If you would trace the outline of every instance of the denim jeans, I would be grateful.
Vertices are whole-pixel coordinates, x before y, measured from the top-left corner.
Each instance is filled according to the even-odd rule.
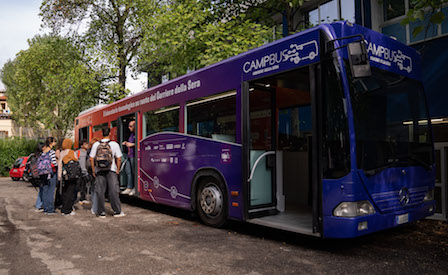
[[[105,193],[107,189],[112,209],[117,214],[121,213],[121,205],[119,197],[119,188],[118,175],[113,170],[108,172],[104,172],[100,173],[100,172],[96,174],[95,189],[95,195],[97,202],[97,214],[105,212],[105,208],[104,204],[105,202]]]
[[[46,184],[42,184],[41,186],[42,190],[42,197],[44,212],[49,213],[54,213],[55,211],[54,206],[54,202],[56,183],[56,176],[53,172],[50,179],[43,179],[43,181],[47,180]]]
[[[39,189],[37,197],[36,203],[35,205],[36,209],[40,209],[43,208],[43,202],[42,197],[43,193],[42,191],[42,187],[39,187]]]
[[[92,206],[91,210],[96,214],[100,214],[98,212],[98,202],[95,192],[92,192],[91,196]]]
[[[128,158],[125,168],[125,170],[127,177],[127,188],[132,189],[134,188],[134,174],[135,162],[133,156],[132,158]]]

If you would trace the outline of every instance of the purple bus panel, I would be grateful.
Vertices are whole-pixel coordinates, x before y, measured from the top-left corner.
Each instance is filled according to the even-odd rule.
[[[243,76],[243,81],[247,81],[269,75],[275,74],[280,72],[315,63],[320,61],[319,38],[319,30],[315,28],[301,32],[300,35],[293,36],[281,39],[275,42],[256,49],[256,51],[249,51],[243,58],[241,71]]]
[[[344,22],[339,22],[331,24],[335,31],[337,37],[346,37],[361,34],[364,36],[364,40],[371,65],[378,68],[396,73],[414,79],[420,80],[421,76],[421,58],[419,53],[413,48],[405,45],[387,36],[358,25],[349,26]],[[340,45],[344,45],[359,38],[353,38],[339,41]],[[339,53],[342,57],[348,59],[347,50],[343,48]]]
[[[214,140],[180,133],[165,132],[148,136],[140,142],[140,182],[141,198],[154,202],[191,210],[192,206],[191,196],[193,179],[196,173],[203,169],[215,170],[224,177],[227,190],[229,217],[235,219],[243,220],[243,203],[241,182],[242,152],[241,145]],[[231,196],[231,191],[237,191],[239,196]],[[232,203],[237,203],[239,207],[234,207]]]

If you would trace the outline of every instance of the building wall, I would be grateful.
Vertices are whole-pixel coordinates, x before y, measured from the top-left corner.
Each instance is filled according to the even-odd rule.
[[[13,137],[23,137],[35,139],[48,136],[47,132],[42,124],[40,124],[36,127],[25,127],[17,125],[14,121],[11,116],[12,114],[10,110],[7,102],[7,98],[5,93],[0,91],[0,138]]]

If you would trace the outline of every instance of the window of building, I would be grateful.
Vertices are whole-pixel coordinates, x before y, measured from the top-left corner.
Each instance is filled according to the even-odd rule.
[[[345,20],[354,23],[355,21],[355,0],[332,0],[330,1],[324,2],[308,12],[307,15],[308,22],[312,25],[317,25],[321,23],[329,23],[334,21]]]
[[[383,15],[384,21],[390,20],[395,18],[401,16],[405,15],[405,0],[384,0],[383,3]]]
[[[406,44],[412,44],[421,42],[425,40],[448,34],[448,7],[441,8],[446,17],[443,23],[439,25],[437,25],[430,23],[430,13],[426,14],[424,20],[417,20],[405,26],[401,25],[401,21],[406,17],[406,14],[412,6],[412,1],[408,0],[384,0],[382,6],[383,19],[380,25],[381,32],[386,35],[394,37],[399,41]],[[414,36],[413,31],[418,27],[423,27],[423,30],[418,35]]]
[[[175,132],[179,132],[179,112],[180,106],[178,105],[176,106],[170,106],[166,107],[156,110],[149,111],[144,113],[143,118],[143,130],[142,132],[144,137],[150,135],[154,133],[166,131]]]
[[[1,109],[4,110],[6,109],[6,103],[1,103]]]
[[[8,136],[8,131],[0,131],[0,138],[7,138]]]
[[[224,93],[204,98],[187,103],[187,133],[189,134],[230,142],[235,142],[236,136],[236,92],[234,91]]]

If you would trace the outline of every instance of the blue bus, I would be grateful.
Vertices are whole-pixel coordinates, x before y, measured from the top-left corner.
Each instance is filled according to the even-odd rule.
[[[79,115],[75,121],[75,142],[100,136],[101,126],[108,125],[112,130],[112,138],[121,144],[129,135],[127,123],[136,120],[137,150],[134,170],[135,196],[153,202],[195,211],[206,225],[221,227],[229,218],[293,232],[328,238],[350,238],[411,222],[433,215],[435,206],[433,195],[435,177],[434,152],[430,118],[420,75],[420,55],[415,50],[388,37],[363,27],[345,21],[317,26],[177,78],[106,106],[94,108]],[[122,189],[126,184],[126,177],[122,174],[120,182]]]

